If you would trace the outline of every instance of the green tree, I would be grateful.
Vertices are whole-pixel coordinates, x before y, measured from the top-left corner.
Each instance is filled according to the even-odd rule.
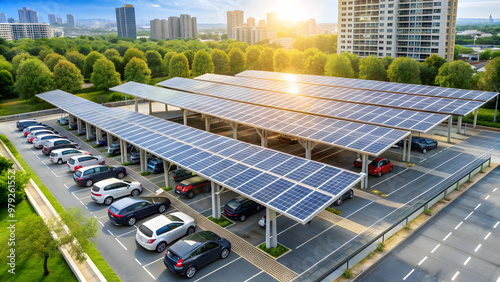
[[[182,52],[186,57],[188,60],[190,70],[191,68],[192,70],[192,67],[194,59],[194,55],[195,55],[193,50],[187,50],[183,52]]]
[[[356,78],[357,78],[359,74],[359,59],[357,55],[347,52],[343,52],[341,55],[346,57],[350,60],[352,69],[353,69],[355,79]]]
[[[44,46],[45,48],[40,51],[38,55],[38,58],[42,61],[44,61],[46,56],[55,52],[51,49]]]
[[[115,49],[113,48],[109,48],[111,49],[107,49],[103,54],[108,60],[113,57],[116,56],[117,56],[121,57],[120,53]]]
[[[274,52],[272,48],[267,47],[262,50],[262,51],[259,58],[259,65],[261,70],[266,71],[274,71]]]
[[[93,70],[95,62],[99,59],[104,58],[104,56],[96,51],[91,51],[86,57],[84,62],[83,73],[84,78],[88,79],[89,78],[91,77]]]
[[[134,57],[138,58],[139,59],[146,60],[144,52],[136,48],[129,48],[125,53],[123,56],[123,65],[126,66],[130,60]]]
[[[465,89],[472,89],[472,78],[474,71],[471,66],[463,61],[461,60],[443,64],[439,70],[435,80],[436,80],[436,84],[442,87],[458,88]]]
[[[373,80],[384,81],[387,76],[386,71],[381,61],[375,55],[371,55],[371,56],[360,59],[359,64],[359,78],[362,79]]]
[[[54,68],[54,77],[55,87],[64,91],[74,94],[78,91],[82,89],[84,81],[80,70],[72,63],[66,60],[61,60]]]
[[[45,57],[45,58],[44,62],[52,73],[54,70],[55,64],[56,66],[58,62],[62,60],[66,60],[65,57],[57,53],[51,53]]]
[[[420,77],[420,67],[418,62],[413,59],[406,57],[400,57],[395,59],[394,59],[389,67],[387,72],[389,81],[393,82],[404,83],[421,84]]]
[[[435,85],[435,78],[437,74],[437,69],[432,66],[427,65],[423,62],[421,62],[420,64],[419,62],[421,84],[426,85]]]
[[[280,72],[286,72],[289,70],[290,66],[290,58],[288,53],[286,49],[282,48],[278,48],[280,49],[277,49],[274,55],[274,67],[275,71]]]
[[[229,65],[229,59],[228,55],[224,51],[217,49],[212,49],[211,54],[211,58],[214,65],[214,73],[219,74],[227,74],[229,70],[228,71]]]
[[[25,171],[21,170],[17,170],[13,172],[14,164],[12,160],[8,159],[3,156],[0,156],[0,202],[5,208],[9,204],[19,204],[24,198],[26,185],[29,181],[29,177]],[[0,71],[0,84],[1,82],[1,77],[2,71]],[[10,199],[8,195],[13,193],[14,197],[10,196]],[[11,185],[9,187],[9,181]]]
[[[391,63],[393,62],[394,58],[393,58],[389,56],[385,56],[385,57],[381,59],[381,62],[384,67],[385,70],[387,71]]]
[[[314,56],[310,57],[305,61],[304,66],[304,70],[306,74],[317,75],[325,75],[325,67],[327,60],[327,56],[325,53],[321,52],[317,52]]]
[[[491,50],[487,50],[485,51],[481,53],[480,52],[479,60],[488,60],[491,56]]]
[[[22,53],[20,54],[15,56],[12,60],[12,73],[14,78],[16,79],[18,74],[18,70],[21,64],[25,61],[31,58],[35,58],[33,57],[32,57],[27,53]]]
[[[77,51],[70,51],[65,54],[65,58],[70,62],[74,64],[80,71],[83,71],[84,61],[85,63],[85,56]]]
[[[229,53],[229,74],[234,75],[241,72],[245,70],[246,63],[246,59],[244,54],[242,50],[239,48],[235,47],[234,46]]]
[[[87,44],[82,44],[84,45],[79,45],[78,48],[78,52],[86,56],[93,51],[91,47]]]
[[[228,37],[227,33],[225,33],[221,35],[221,40],[227,40],[228,38]]]
[[[6,61],[6,59],[2,56],[0,54],[0,70],[6,70],[12,74],[12,64],[10,62]]]
[[[5,69],[0,69],[0,98],[10,98],[14,96],[15,96],[14,81],[13,77],[11,73]]]
[[[152,76],[155,77],[159,77],[163,76],[163,72],[162,65],[163,62],[160,53],[154,50],[150,50],[145,53],[145,54],[147,65],[151,71]]]
[[[484,78],[481,79],[480,84],[482,85],[482,89],[489,91],[498,92],[500,92],[500,57],[496,57],[496,58],[489,61],[485,66]]]
[[[464,47],[460,45],[455,44],[457,45],[455,45],[455,50],[460,54],[469,54],[473,52],[473,49],[472,48]]]
[[[439,70],[440,67],[445,63],[446,63],[446,59],[443,58],[438,55],[434,54],[425,59],[424,63],[430,66],[432,66]]]
[[[175,77],[183,77],[187,78],[190,76],[188,59],[186,57],[183,53],[179,53],[181,54],[177,54],[173,55],[169,63],[169,76],[170,78]]]
[[[304,61],[304,53],[296,49],[292,49],[289,53],[290,59],[290,72],[299,74],[302,73],[303,69]]]
[[[177,53],[175,52],[169,52],[164,55],[162,66],[163,70],[163,74],[166,76],[169,76],[169,65],[171,58]]]
[[[197,52],[194,58],[192,74],[194,76],[198,76],[207,73],[213,73],[214,71],[214,64],[211,58],[210,54],[203,49],[202,49],[198,51]]]
[[[261,53],[261,51],[259,47],[255,45],[251,46],[250,46],[246,49],[245,54],[247,65],[247,69],[252,69],[254,70],[259,68],[259,57]]]
[[[15,89],[21,99],[26,100],[32,100],[35,98],[35,94],[37,94],[53,90],[53,75],[45,64],[37,58],[33,58],[25,61],[19,67],[17,80],[15,83]]]
[[[133,57],[125,67],[125,80],[128,81],[132,81],[140,83],[148,83],[151,77],[151,71],[148,67],[147,63],[144,60]]]
[[[72,243],[70,246],[69,253],[76,258],[77,261],[81,263],[85,261],[87,257],[86,254],[85,249],[96,244],[96,240],[92,244],[90,240],[97,238],[98,226],[98,220],[94,217],[87,217],[83,214],[83,210],[78,208],[71,207],[60,215],[64,222],[69,228],[72,233],[66,236],[61,239],[62,243],[73,242],[76,240],[77,244]]]
[[[325,66],[325,75],[327,76],[342,77],[352,78],[354,77],[354,73],[352,69],[350,61],[347,57],[339,55],[340,54],[331,54],[333,55],[329,55]]]
[[[102,89],[106,92],[112,87],[119,85],[121,82],[120,77],[120,73],[116,72],[114,64],[103,56],[94,62],[96,63],[93,66],[93,71],[90,80],[90,82],[94,84],[94,87],[98,89]]]

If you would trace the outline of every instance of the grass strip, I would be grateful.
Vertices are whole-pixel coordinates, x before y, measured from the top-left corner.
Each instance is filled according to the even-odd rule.
[[[275,258],[277,258],[285,253],[289,251],[289,249],[282,245],[278,244],[276,248],[266,248],[266,243],[263,243],[257,247],[269,254]]]
[[[226,227],[233,224],[233,223],[223,216],[217,219],[211,216],[207,218],[222,227]]]

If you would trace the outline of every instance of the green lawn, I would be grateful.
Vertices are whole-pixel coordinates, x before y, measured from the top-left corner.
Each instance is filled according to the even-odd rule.
[[[4,263],[0,264],[0,281],[78,281],[60,253],[57,253],[57,256],[49,257],[48,263],[49,275],[43,277],[43,258],[35,257],[22,261],[16,261],[15,274],[14,275],[6,271],[11,268]],[[3,248],[7,246],[7,241],[6,239],[9,235],[9,231],[7,227],[10,223],[6,222],[9,218],[8,215],[7,208],[2,208],[0,211],[0,244]],[[26,199],[16,205],[16,218],[19,223],[21,221],[30,214],[35,213],[35,211],[27,199]],[[6,258],[2,255],[2,262]]]
[[[495,123],[493,123],[493,119],[495,111],[494,109],[489,109],[479,108],[478,111],[477,124],[480,125],[492,127],[500,128],[500,111],[497,112],[497,118]],[[473,113],[464,117],[463,122],[467,123],[472,124],[474,118]]]

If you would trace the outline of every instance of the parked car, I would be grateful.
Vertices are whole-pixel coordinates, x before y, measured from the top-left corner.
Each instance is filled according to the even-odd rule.
[[[411,145],[412,149],[417,149],[421,151],[424,155],[428,151],[437,147],[438,146],[438,142],[434,140],[421,137],[413,137],[412,140]],[[403,147],[403,140],[401,140],[397,143],[396,143],[398,147]]]
[[[167,247],[167,245],[184,236],[193,234],[195,232],[196,226],[194,219],[188,215],[180,212],[174,212],[172,213],[158,216],[145,222],[137,228],[136,237],[137,243],[149,251],[155,250],[160,253],[164,252]]]
[[[54,134],[43,134],[38,136],[33,139],[33,146],[36,148],[41,149],[47,143],[45,142],[51,139],[60,139],[64,138],[63,136]]]
[[[23,129],[24,136],[29,136],[27,135],[33,131],[38,130],[45,130],[56,131],[51,127],[43,124],[41,125],[36,125],[27,127]]]
[[[73,180],[79,185],[90,187],[96,182],[101,180],[115,177],[122,180],[126,175],[126,169],[120,166],[114,167],[106,165],[99,165],[95,166],[87,167],[77,169],[73,175]]]
[[[187,197],[191,199],[195,196],[195,194],[203,192],[210,192],[211,186],[211,182],[198,176],[181,181],[176,187],[175,192],[175,193],[179,194],[182,196]]]
[[[263,215],[263,216],[259,221],[258,223],[260,227],[261,227],[265,228],[266,226],[266,215]]]
[[[62,117],[57,120],[57,122],[61,124],[62,125],[67,125],[69,122],[69,117],[67,116],[63,117]]]
[[[121,153],[120,142],[118,142],[111,144],[108,148],[107,153],[110,154],[117,155]],[[133,147],[133,145],[127,143],[127,151],[131,151]]]
[[[298,139],[295,137],[287,135],[281,134],[278,136],[278,140],[281,142],[287,143],[290,144],[294,144],[298,143]]]
[[[68,144],[76,144],[73,140],[69,140],[64,138],[54,138],[56,139],[52,139],[46,140],[43,146],[44,147],[52,147],[57,145]]]
[[[175,182],[179,182],[193,177],[197,175],[191,172],[186,170],[179,169],[173,171],[173,178]]]
[[[100,155],[96,156],[88,155],[83,155],[79,156],[74,156],[68,159],[67,164],[69,171],[74,172],[80,168],[84,167],[97,165],[101,165],[105,164],[105,162],[104,157]]]
[[[151,173],[159,173],[164,172],[163,160],[155,157],[149,157],[147,160],[147,171]]]
[[[23,131],[26,127],[35,125],[39,125],[43,124],[35,120],[21,120],[16,122],[16,127],[21,131]]]
[[[354,195],[354,191],[351,189],[350,189],[341,196],[338,200],[334,202],[335,205],[340,206],[343,202],[344,200],[348,199],[352,199]]]
[[[96,134],[95,129],[93,132],[92,130],[89,134],[88,139],[89,141],[93,141],[96,140]]]
[[[68,161],[71,157],[82,155],[91,155],[91,153],[87,151],[81,150],[73,149],[69,148],[71,149],[64,149],[52,150],[50,157],[51,162],[61,164]]]
[[[128,161],[132,162],[134,164],[140,163],[140,151],[136,148],[134,147],[130,152],[128,155]]]
[[[225,259],[229,256],[231,249],[231,243],[227,240],[210,231],[202,231],[193,234],[181,239],[169,248],[166,253],[164,259],[164,263],[168,269],[178,274],[184,275],[188,278],[192,278],[196,274],[197,270],[210,263],[220,258]]]
[[[232,200],[227,203],[224,207],[224,211],[225,215],[232,219],[238,219],[243,222],[249,216],[261,210],[262,206],[259,204],[243,196],[238,196]]]
[[[161,213],[165,212],[170,205],[170,199],[163,197],[135,197],[133,198],[125,198],[115,202],[108,209],[108,217],[113,224],[118,225],[122,225],[126,224],[131,226],[135,224],[137,220],[148,216],[155,213]]]
[[[72,123],[74,124],[70,124],[69,127],[70,130],[76,130],[78,127],[77,123]]]
[[[127,196],[137,197],[143,190],[142,184],[138,182],[132,182],[113,178],[97,181],[91,189],[91,199],[100,204],[110,205],[115,199]]]
[[[86,133],[86,124],[82,122],[82,125],[80,129],[78,129],[78,135],[85,135]]]
[[[68,148],[80,149],[80,145],[70,140],[66,140],[70,142],[68,143],[64,143],[52,146],[53,147],[45,146],[43,147],[42,152],[46,155],[50,155],[53,149],[54,150]]]
[[[368,165],[368,174],[375,175],[380,177],[383,174],[388,172],[392,172],[393,168],[393,165],[388,158],[378,158],[374,160]]]
[[[97,146],[99,146],[99,147],[108,145],[107,142],[107,135],[105,131],[104,133],[103,131],[102,136],[98,141],[97,139]]]
[[[44,129],[39,130],[33,131],[26,136],[26,141],[30,143],[33,143],[33,141],[37,136],[44,135],[56,135],[59,133],[50,130]]]

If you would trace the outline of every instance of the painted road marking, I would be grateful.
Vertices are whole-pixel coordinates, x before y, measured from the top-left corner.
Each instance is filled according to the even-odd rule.
[[[473,214],[473,210],[472,213],[471,211],[467,217],[466,216],[464,220],[466,220]]]
[[[145,267],[144,265],[143,269],[155,280],[157,279],[145,268]]]
[[[143,268],[144,268],[152,264],[164,259],[163,257],[161,258],[160,258],[143,266]]]
[[[452,232],[448,232],[450,233],[442,240],[445,241],[446,241],[448,237],[452,235]]]
[[[496,188],[491,192],[495,192],[498,188]]]
[[[98,221],[101,225],[102,226],[104,227],[104,225],[100,220]]]
[[[142,266],[142,265],[139,261],[139,259],[138,261],[136,257],[135,260],[138,264]]]
[[[453,229],[457,230],[463,223],[463,221],[462,221]],[[451,233],[450,232],[450,234],[451,234]]]
[[[496,228],[499,224],[500,222],[497,222],[494,226],[493,228]]]
[[[426,256],[418,263],[419,267],[428,257]]]
[[[485,199],[486,200],[491,196],[489,195],[487,195]]]
[[[413,269],[402,279],[405,280],[413,273],[415,269]]]
[[[464,263],[464,265],[467,265],[468,261],[469,262],[471,258],[470,255]]]
[[[127,249],[116,237],[115,239],[126,251]]]
[[[109,233],[112,235],[115,235],[108,229],[106,229],[108,232]]]
[[[439,244],[430,252],[433,253],[440,247],[440,244]]]
[[[128,234],[133,233],[131,232],[136,232],[135,228],[134,230],[129,231],[120,235],[117,236],[120,237],[121,237]]]
[[[474,251],[475,252],[477,252],[481,246],[481,244],[479,244]]]
[[[229,265],[236,261],[237,261],[243,257],[239,257],[230,262],[224,265],[223,265],[220,267],[205,275],[194,281],[197,282],[203,280],[204,278],[212,274]]]
[[[474,210],[477,210],[481,205],[482,204],[478,204]]]
[[[484,237],[484,241],[485,239],[486,241],[491,234],[491,232],[490,232]]]
[[[261,271],[256,274],[252,276],[243,282],[247,282],[251,280],[257,276],[263,273],[262,269]]]
[[[451,279],[451,281],[454,281],[459,274],[461,272],[457,271]]]

